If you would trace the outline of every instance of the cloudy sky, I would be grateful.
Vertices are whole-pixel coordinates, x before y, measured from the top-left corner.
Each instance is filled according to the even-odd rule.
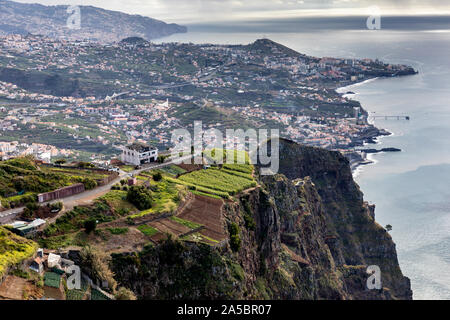
[[[450,0],[14,0],[18,2],[31,3],[39,3],[49,5],[59,4],[86,5],[91,5],[107,9],[121,11],[132,14],[139,14],[172,22],[215,21],[220,20],[274,18],[291,17],[317,15],[321,16],[332,15],[365,15],[370,7],[376,6],[380,8],[383,14],[450,14]]]

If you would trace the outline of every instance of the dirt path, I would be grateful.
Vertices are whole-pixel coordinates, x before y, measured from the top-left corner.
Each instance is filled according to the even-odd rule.
[[[27,283],[27,280],[25,279],[14,276],[7,276],[3,283],[0,286],[0,300],[22,300],[23,298],[23,292]]]

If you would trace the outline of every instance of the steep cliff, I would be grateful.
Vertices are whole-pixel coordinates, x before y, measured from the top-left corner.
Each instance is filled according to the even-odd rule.
[[[302,146],[282,139],[280,146],[280,174],[258,178],[261,186],[243,193],[224,205],[223,217],[231,239],[228,243],[215,247],[194,243],[181,242],[170,240],[157,246],[150,246],[140,253],[113,255],[112,268],[119,283],[130,288],[142,299],[361,299],[412,299],[409,280],[403,276],[399,267],[394,243],[388,233],[374,221],[374,208],[363,201],[363,196],[352,177],[348,162],[340,153]],[[377,265],[381,268],[382,290],[368,290],[366,286],[368,275],[366,271],[368,265]]]

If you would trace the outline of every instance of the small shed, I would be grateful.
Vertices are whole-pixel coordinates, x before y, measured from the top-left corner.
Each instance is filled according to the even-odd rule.
[[[42,258],[38,256],[32,261],[29,268],[33,271],[39,274],[41,274],[44,270],[43,262]]]
[[[133,186],[137,184],[137,179],[134,177],[132,177],[128,179],[128,186]]]

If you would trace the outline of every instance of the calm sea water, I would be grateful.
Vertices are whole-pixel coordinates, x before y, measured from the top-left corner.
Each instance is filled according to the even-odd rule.
[[[356,178],[369,202],[377,204],[376,217],[380,224],[393,226],[392,236],[396,243],[401,267],[405,275],[411,278],[415,299],[450,299],[450,207],[450,63],[448,55],[450,51],[450,34],[447,19],[433,27],[433,22],[428,22],[412,31],[406,25],[388,30],[369,31],[362,28],[323,30],[313,30],[295,29],[296,23],[282,26],[282,22],[261,24],[259,29],[224,26],[192,26],[190,33],[172,36],[159,41],[168,42],[174,41],[181,42],[235,44],[249,43],[264,36],[304,53],[316,56],[379,58],[389,62],[412,65],[420,71],[419,75],[393,79],[380,79],[350,88],[358,94],[354,98],[361,102],[365,109],[377,115],[407,115],[411,117],[411,121],[377,120],[375,124],[392,132],[393,136],[381,139],[378,147],[397,147],[403,149],[403,153],[390,153],[373,155],[376,164],[363,167]],[[361,21],[362,27],[366,21]]]

